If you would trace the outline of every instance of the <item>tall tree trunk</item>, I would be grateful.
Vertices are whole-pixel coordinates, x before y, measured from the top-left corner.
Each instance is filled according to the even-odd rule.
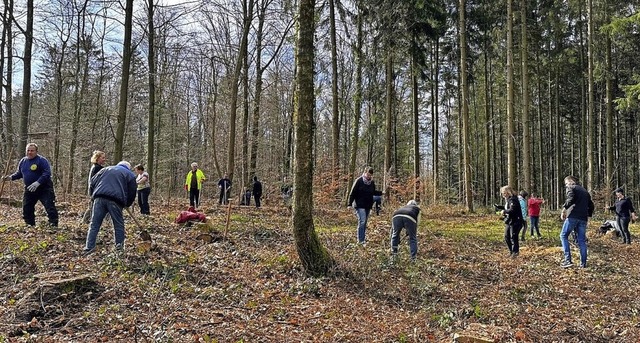
[[[21,30],[25,37],[24,53],[23,62],[24,67],[23,72],[22,99],[22,104],[20,120],[19,135],[19,141],[18,150],[20,154],[25,151],[28,138],[28,131],[30,107],[31,85],[32,54],[33,38],[34,0],[27,0],[27,17],[26,28]]]
[[[252,20],[254,3],[254,0],[243,0],[243,7],[244,17],[243,32],[239,50],[231,83],[231,99],[229,113],[229,129],[228,152],[226,170],[231,181],[233,177],[235,165],[235,149],[236,127],[237,108],[239,87],[239,81],[243,63],[244,57],[247,53],[248,40],[248,36]]]
[[[586,187],[589,191],[594,189],[595,175],[595,160],[594,145],[595,105],[594,74],[594,34],[593,5],[592,0],[587,0],[588,22],[588,94],[587,135],[587,164]]]
[[[241,159],[242,163],[241,174],[241,179],[239,184],[243,186],[248,185],[249,171],[249,120],[249,62],[248,53],[245,53],[243,60],[243,105],[242,128],[242,137],[241,144],[242,154]]]
[[[412,70],[411,74],[412,82],[412,101],[413,123],[413,165],[414,172],[413,179],[414,184],[413,191],[413,199],[420,202],[420,195],[419,191],[420,185],[420,151],[419,128],[419,118],[418,75],[419,71],[417,67],[417,63],[415,53],[412,57]]]
[[[132,35],[133,0],[126,0],[125,15],[123,51],[123,56],[121,76],[121,83],[120,87],[116,135],[115,139],[114,162],[122,160],[123,156],[126,118],[127,112],[128,96],[129,78],[132,55],[132,46],[131,48]]]
[[[357,17],[357,31],[355,53],[355,62],[356,64],[355,79],[354,109],[353,128],[351,139],[351,148],[349,168],[349,176],[355,175],[359,141],[359,136],[360,124],[362,116],[363,88],[363,79],[362,75],[363,67],[363,54],[362,50],[363,46],[363,20],[362,5],[359,0],[357,3],[358,12]],[[345,196],[348,197],[348,185]],[[348,201],[345,197],[344,202]]]
[[[6,134],[3,141],[7,143],[6,145],[7,151],[2,151],[2,156],[8,156],[7,152],[11,150],[14,145],[13,114],[12,108],[13,104],[13,97],[9,96],[13,91],[13,54],[8,52],[13,51],[13,32],[12,28],[13,18],[13,0],[3,0],[4,7],[3,14],[3,27],[2,38],[0,48],[0,75],[4,75],[6,82],[4,86],[5,99],[4,104],[5,106],[4,111],[5,117],[3,134]],[[4,67],[1,67],[6,60],[6,73],[4,73]],[[7,52],[5,57],[5,51]]]
[[[335,0],[329,0],[330,24],[331,56],[332,78],[332,163],[334,172],[332,176],[334,179],[339,173],[339,135],[340,131],[339,118],[338,78],[337,51],[335,15]]]
[[[439,186],[439,175],[440,171],[439,166],[439,151],[438,147],[439,139],[439,66],[439,38],[436,38],[433,50],[433,54],[432,73],[433,73],[432,90],[432,150],[433,190],[433,200],[434,204],[438,202]]]
[[[517,166],[515,145],[516,141],[515,137],[516,135],[514,109],[514,91],[513,68],[513,23],[512,0],[507,0],[507,58],[506,67],[507,79],[506,81],[507,95],[507,158],[508,184],[514,189],[518,189],[516,165]]]
[[[527,4],[526,0],[520,0],[521,28],[521,43],[520,50],[521,54],[522,76],[522,114],[523,136],[523,154],[522,171],[524,175],[524,182],[523,189],[527,190],[530,192],[532,188],[531,169],[531,146],[530,127],[531,123],[529,117],[530,96],[529,91],[528,58],[527,15]]]
[[[484,115],[485,119],[484,130],[484,145],[483,143],[485,161],[484,162],[484,177],[485,175],[484,184],[485,191],[484,198],[484,202],[485,206],[489,206],[492,202],[492,192],[494,188],[491,182],[491,163],[492,159],[490,155],[490,126],[492,126],[492,120],[490,108],[490,90],[489,57],[488,46],[489,42],[488,37],[485,41],[484,58],[484,96],[485,100],[484,107]]]
[[[154,175],[155,149],[155,129],[156,125],[155,121],[156,117],[156,109],[155,105],[156,99],[156,80],[157,68],[155,52],[155,45],[156,31],[154,22],[155,10],[154,0],[148,0],[148,45],[148,55],[147,60],[149,72],[148,79],[149,84],[148,121],[147,152],[147,157],[146,170],[150,175]],[[151,179],[155,182],[155,178]]]
[[[614,185],[614,151],[613,147],[614,143],[613,120],[613,79],[611,41],[611,35],[606,33],[605,38],[606,59],[605,66],[606,92],[606,166],[605,189],[609,195]]]
[[[383,185],[385,193],[384,195],[387,200],[389,198],[390,190],[390,181],[392,177],[391,173],[392,159],[392,150],[393,116],[393,99],[394,93],[393,80],[394,78],[392,49],[389,43],[386,59],[386,95],[385,118],[385,144],[384,167],[384,180]]]
[[[292,226],[298,254],[305,271],[309,274],[315,276],[326,275],[335,263],[333,259],[321,244],[315,231],[313,220],[313,157],[314,113],[315,104],[313,71],[314,63],[314,52],[315,20],[314,16],[315,0],[301,0],[299,4],[299,15],[296,56],[296,61],[298,68],[296,106],[294,115],[295,139],[295,160],[293,208]]]
[[[469,127],[469,110],[468,106],[469,100],[469,87],[467,79],[467,54],[466,27],[465,10],[466,12],[465,0],[459,0],[459,33],[460,55],[460,62],[461,94],[460,99],[461,103],[462,131],[462,145],[463,159],[464,197],[467,210],[470,212],[474,212],[471,174],[471,160],[470,156]]]

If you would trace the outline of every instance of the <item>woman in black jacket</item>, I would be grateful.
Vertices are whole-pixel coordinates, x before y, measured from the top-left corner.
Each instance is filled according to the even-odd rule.
[[[382,195],[382,192],[376,191],[375,183],[373,180],[373,168],[369,167],[365,167],[363,175],[356,179],[349,194],[348,207],[353,207],[358,220],[358,226],[357,235],[359,244],[364,245],[366,242],[366,227],[369,214],[373,204],[373,195]]]
[[[515,259],[519,254],[519,240],[518,242],[519,232],[523,225],[522,211],[517,194],[509,185],[501,187],[500,191],[505,201],[505,209],[501,211],[505,225],[504,239],[510,252],[510,257]]]
[[[631,238],[629,228],[629,224],[632,218],[634,221],[637,217],[632,202],[629,198],[625,197],[623,188],[617,188],[614,192],[616,196],[617,200],[614,206],[606,207],[604,208],[616,212],[616,221],[618,228],[620,228],[623,238],[623,244],[631,244]]]

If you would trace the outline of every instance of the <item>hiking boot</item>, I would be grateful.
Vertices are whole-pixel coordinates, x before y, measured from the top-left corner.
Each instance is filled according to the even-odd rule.
[[[517,258],[519,256],[519,252],[514,252],[510,254],[510,258]]]
[[[82,253],[82,257],[86,257],[90,255],[95,252],[95,248],[91,249],[87,249],[85,248]]]
[[[580,264],[580,266],[578,267],[583,268],[587,268],[587,265],[585,264]]]
[[[569,261],[566,260],[562,262],[561,265],[562,268],[568,268],[573,266],[573,263],[570,261]]]

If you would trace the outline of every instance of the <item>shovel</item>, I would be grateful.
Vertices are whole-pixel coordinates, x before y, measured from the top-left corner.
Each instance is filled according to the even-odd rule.
[[[134,221],[141,231],[140,232],[140,238],[144,241],[151,241],[151,237],[147,230],[145,229],[133,214],[133,213],[129,207],[126,207],[127,212]]]

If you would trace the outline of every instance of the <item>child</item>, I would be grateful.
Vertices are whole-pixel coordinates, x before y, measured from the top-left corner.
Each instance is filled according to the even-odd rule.
[[[541,236],[539,229],[539,221],[540,207],[545,201],[541,198],[537,198],[537,195],[534,193],[532,193],[531,198],[528,199],[528,212],[530,219],[531,229],[530,234],[532,238],[534,235],[534,228],[539,239]]]
[[[522,212],[523,224],[521,232],[521,239],[524,243],[527,229],[527,217],[528,211],[527,206],[527,202],[526,198],[527,198],[529,194],[525,191],[521,191],[519,194],[518,198]]]

